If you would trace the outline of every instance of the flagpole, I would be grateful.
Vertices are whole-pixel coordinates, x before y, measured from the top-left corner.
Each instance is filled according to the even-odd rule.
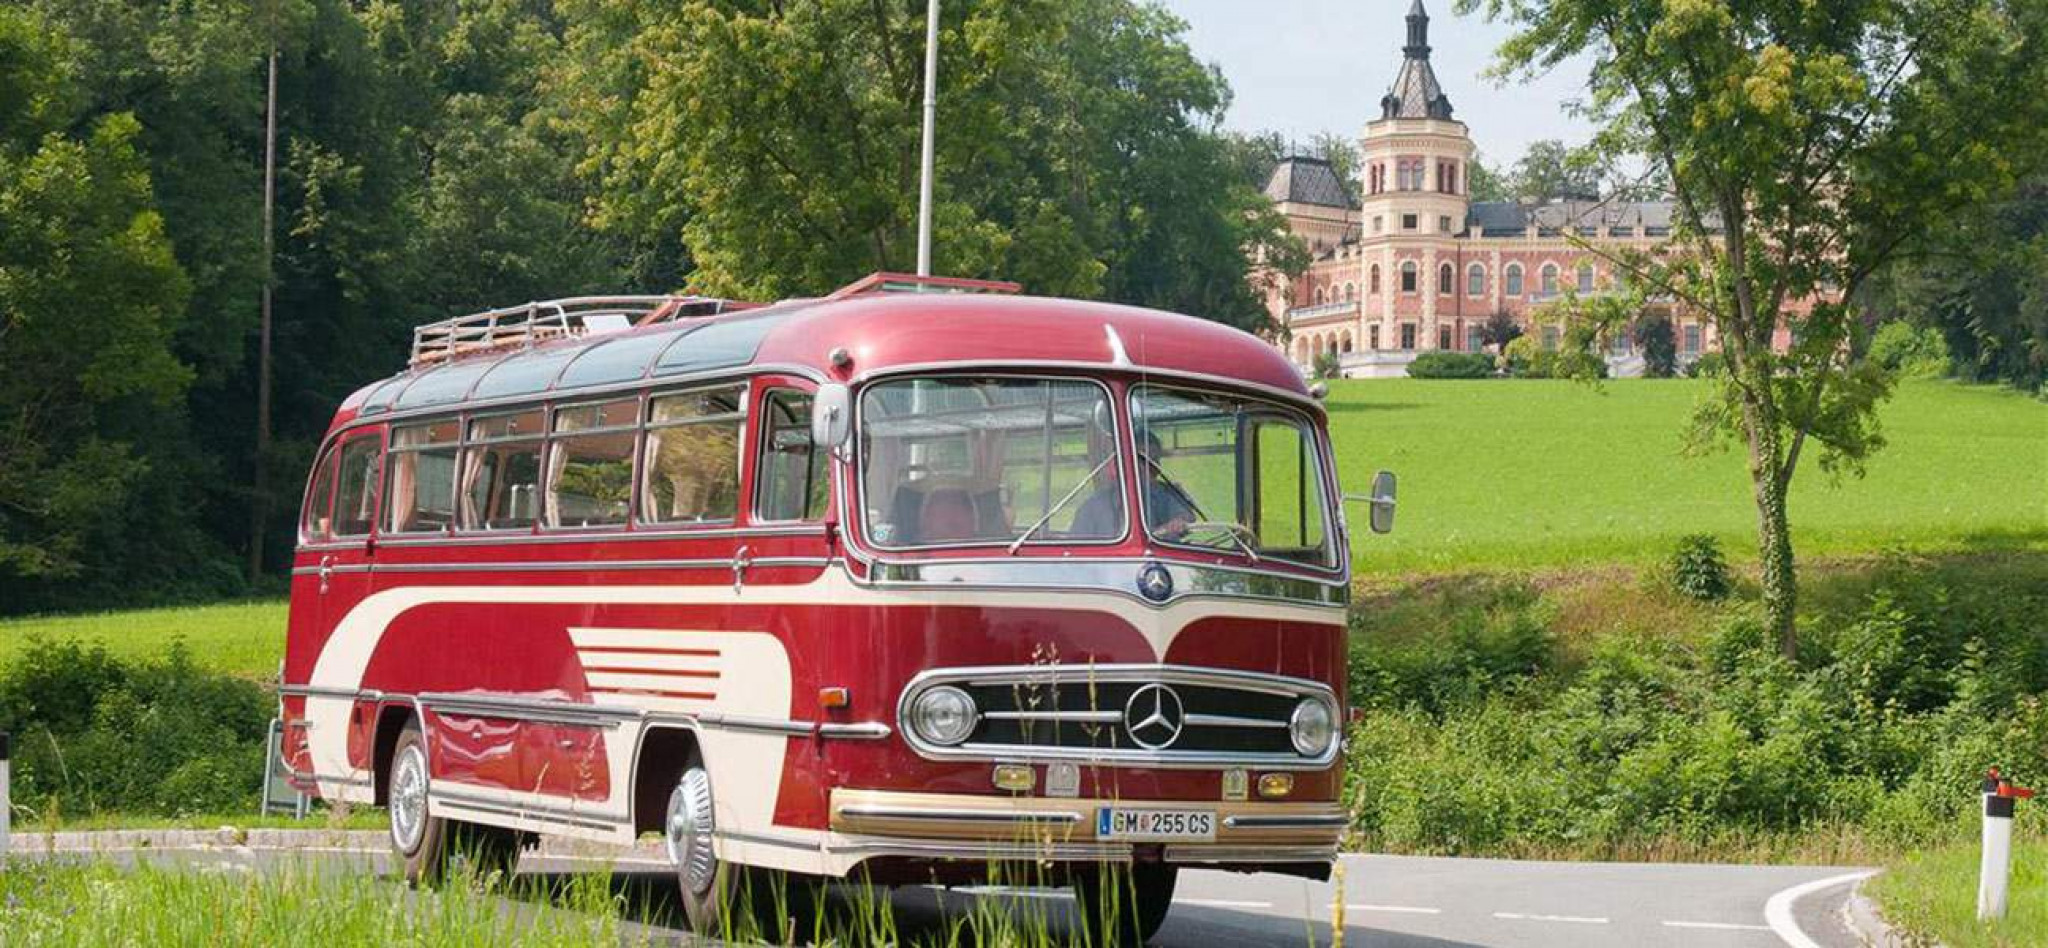
[[[931,253],[933,217],[933,184],[935,160],[936,83],[937,79],[938,49],[939,0],[928,0],[923,110],[922,151],[918,233],[918,251],[917,272],[919,276],[931,276]]]

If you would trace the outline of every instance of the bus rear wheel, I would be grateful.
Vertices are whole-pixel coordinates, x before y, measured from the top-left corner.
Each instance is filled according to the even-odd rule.
[[[1159,930],[1171,905],[1177,881],[1178,866],[1155,862],[1133,864],[1128,867],[1108,866],[1077,870],[1073,878],[1080,927],[1088,933],[1088,943],[1096,948],[1143,945]]]
[[[464,823],[431,815],[428,800],[431,784],[424,739],[416,722],[408,723],[397,742],[391,759],[387,798],[391,844],[407,883],[414,886],[437,884],[445,876],[453,859],[468,859],[479,879],[495,872],[505,879],[515,870],[521,850],[531,841],[531,835],[510,829]]]
[[[716,857],[713,789],[708,771],[699,755],[693,754],[670,794],[665,815],[663,835],[667,852],[677,875],[680,895],[691,929],[699,935],[716,934],[728,908],[731,868]]]

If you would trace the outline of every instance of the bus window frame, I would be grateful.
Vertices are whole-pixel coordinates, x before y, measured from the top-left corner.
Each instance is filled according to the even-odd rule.
[[[748,425],[747,438],[754,444],[747,454],[754,462],[751,466],[743,466],[743,474],[752,482],[744,487],[748,495],[746,523],[750,526],[772,526],[822,524],[831,519],[836,495],[834,479],[836,466],[831,452],[811,442],[812,464],[817,466],[824,481],[824,499],[816,517],[770,518],[761,515],[763,498],[767,485],[765,481],[769,407],[776,395],[786,393],[808,399],[815,411],[816,387],[808,382],[801,384],[792,379],[766,376],[754,379],[755,387],[749,406],[761,409],[748,412],[749,419],[758,418],[759,422]],[[810,418],[800,427],[808,436]]]
[[[866,395],[875,387],[893,382],[929,379],[1011,379],[1042,382],[1081,382],[1095,385],[1104,393],[1111,423],[1111,450],[1115,458],[1124,501],[1121,517],[1121,529],[1112,539],[1055,539],[1027,541],[1018,550],[1081,547],[1112,548],[1130,543],[1138,524],[1130,506],[1134,457],[1130,457],[1126,421],[1118,402],[1130,389],[1118,380],[1093,375],[1019,371],[979,371],[964,369],[917,369],[880,375],[864,380],[852,395],[852,450],[844,464],[855,484],[852,510],[845,519],[856,521],[861,542],[871,549],[891,554],[914,554],[963,550],[1006,549],[1016,538],[948,542],[936,544],[895,545],[878,542],[869,530],[866,464]]]
[[[729,530],[751,522],[749,497],[753,473],[746,464],[755,434],[752,427],[756,375],[645,390],[641,393],[643,401],[636,444],[634,482],[635,508],[630,522],[637,531],[682,531]],[[650,491],[653,465],[646,463],[648,446],[655,432],[669,429],[724,422],[736,417],[739,425],[733,456],[735,500],[733,516],[714,520],[648,520],[646,499]],[[733,412],[680,421],[654,422],[653,417],[655,403],[661,399],[730,389],[738,393],[737,409]]]
[[[467,485],[463,484],[463,471],[471,448],[479,446],[532,443],[538,445],[539,461],[542,479],[536,486],[544,488],[547,461],[549,406],[544,400],[492,408],[486,411],[460,413],[461,425],[456,482],[458,509],[455,528],[449,536],[493,536],[509,538],[539,533],[544,518],[538,509],[530,525],[512,527],[464,526],[465,507],[468,503]],[[542,422],[541,431],[532,435],[521,434],[513,437],[480,439],[472,436],[472,426],[478,422],[538,412]],[[423,534],[422,538],[432,539],[433,534]]]
[[[465,498],[462,491],[462,466],[468,439],[468,417],[462,413],[448,415],[424,416],[385,426],[388,432],[384,449],[380,479],[383,485],[379,500],[389,499],[390,480],[395,470],[394,461],[397,455],[452,448],[456,454],[450,481],[455,509],[448,525],[444,528],[424,530],[387,530],[385,519],[395,511],[380,509],[379,536],[410,539],[420,539],[453,535],[459,528]],[[400,431],[415,428],[429,428],[448,422],[456,424],[456,439],[450,443],[413,446],[399,446],[397,435]]]
[[[640,457],[644,450],[651,399],[647,391],[633,391],[543,404],[545,433],[541,458],[540,503],[535,532],[546,534],[582,533],[606,534],[629,531],[638,519],[639,501]],[[629,469],[626,512],[623,519],[615,523],[559,525],[555,482],[560,472],[555,461],[563,440],[589,436],[615,435],[629,433],[633,443],[628,457]],[[561,432],[558,426],[562,412],[627,402],[634,402],[633,421],[626,424]]]

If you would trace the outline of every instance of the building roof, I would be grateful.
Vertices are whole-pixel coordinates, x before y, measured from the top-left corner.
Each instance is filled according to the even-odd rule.
[[[1281,160],[1272,173],[1265,189],[1266,196],[1277,202],[1288,202],[1342,208],[1356,207],[1346,184],[1327,160],[1306,156],[1290,156]]]
[[[1421,0],[1415,0],[1406,16],[1407,42],[1403,49],[1404,58],[1390,91],[1382,100],[1382,119],[1408,118],[1452,119],[1452,106],[1435,76],[1429,61],[1430,47],[1427,40],[1428,17]]]
[[[1466,220],[1468,230],[1483,236],[1518,234],[1530,227],[1563,229],[1581,227],[1636,227],[1640,236],[1656,236],[1646,232],[1673,227],[1675,204],[1668,201],[1623,202],[1579,200],[1560,200],[1541,203],[1507,202],[1472,202]]]

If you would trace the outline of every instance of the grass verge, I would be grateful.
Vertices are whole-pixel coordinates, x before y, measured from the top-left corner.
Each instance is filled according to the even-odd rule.
[[[1957,844],[1911,854],[1866,885],[1866,892],[1879,904],[1887,922],[1914,945],[1942,944],[1951,948],[2013,948],[2048,945],[2048,840],[2037,836],[2016,843],[2005,919],[1981,923],[1975,918],[1980,851],[1976,843]]]
[[[196,667],[245,678],[267,680],[275,676],[283,654],[287,608],[284,600],[265,600],[211,605],[48,617],[29,617],[0,620],[0,669],[4,669],[25,654],[31,642],[38,640],[76,642],[86,647],[101,646],[112,657],[129,662],[160,659],[173,641],[183,641]]]

